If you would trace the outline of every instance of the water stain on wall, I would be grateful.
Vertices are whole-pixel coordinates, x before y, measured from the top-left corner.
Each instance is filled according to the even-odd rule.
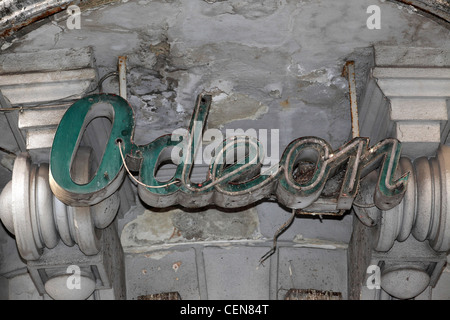
[[[245,95],[238,93],[234,93],[221,100],[212,103],[208,120],[209,128],[220,128],[225,124],[237,120],[249,119],[254,120],[258,119],[262,115],[268,112],[269,108],[260,102]]]
[[[135,219],[125,225],[121,235],[121,240],[123,248],[129,248],[159,244],[174,244],[182,242],[191,241],[235,240],[252,239],[257,239],[261,237],[259,229],[259,220],[255,207],[250,209],[242,210],[235,212],[225,212],[215,209],[208,209],[204,211],[199,211],[191,212],[178,209],[164,212],[158,212],[146,210]]]

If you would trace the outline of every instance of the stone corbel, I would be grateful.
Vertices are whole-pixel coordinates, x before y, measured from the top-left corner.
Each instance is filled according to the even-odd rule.
[[[393,137],[399,139],[402,143],[402,154],[412,159],[422,156],[434,156],[440,144],[446,143],[449,131],[450,65],[450,51],[436,48],[409,48],[387,47],[375,47],[374,52],[375,66],[372,70],[360,108],[361,135],[370,137],[372,141],[379,141],[381,137]]]
[[[450,216],[447,209],[450,196],[448,187],[447,170],[449,147],[445,145],[449,134],[450,62],[450,51],[438,48],[405,48],[383,47],[374,47],[374,64],[361,97],[359,113],[361,137],[369,137],[371,141],[378,141],[389,137],[396,138],[402,142],[402,170],[412,171],[411,181],[414,185],[409,186],[402,203],[392,210],[382,211],[376,208],[354,208],[356,214],[360,210],[365,210],[378,224],[373,227],[366,226],[356,218],[349,250],[349,290],[351,299],[422,298],[430,298],[432,289],[436,284],[445,266],[449,243]],[[361,181],[361,194],[364,194],[364,181]]]

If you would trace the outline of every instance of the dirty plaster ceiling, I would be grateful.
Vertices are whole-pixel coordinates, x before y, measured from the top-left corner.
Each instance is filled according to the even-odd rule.
[[[81,30],[69,30],[66,24],[67,15],[62,12],[42,20],[3,39],[0,45],[3,53],[89,46],[93,47],[100,76],[116,69],[118,55],[128,55],[128,100],[136,110],[138,129],[136,135],[140,143],[147,143],[161,134],[185,125],[189,117],[197,94],[203,91],[212,92],[215,97],[209,125],[213,127],[281,129],[291,131],[280,135],[282,149],[290,140],[303,135],[315,135],[327,139],[335,147],[347,140],[349,131],[348,93],[347,82],[341,75],[345,60],[352,58],[357,59],[358,83],[360,90],[371,62],[370,47],[376,45],[439,47],[449,45],[449,29],[414,8],[384,1],[376,1],[382,11],[382,27],[379,31],[366,28],[367,8],[373,1],[356,0],[348,1],[211,1],[196,0],[190,1],[121,1],[103,0],[81,2]],[[33,7],[38,15],[37,4],[42,3],[40,9],[68,5],[68,1],[49,0],[45,1],[29,0],[20,5],[14,1],[3,1],[3,19]],[[448,2],[437,0],[426,3],[443,12],[444,20]],[[105,91],[117,92],[117,80],[113,79],[105,83]],[[152,132],[146,129],[151,124]]]
[[[128,70],[128,99],[136,114],[137,127],[135,132],[137,143],[143,144],[186,125],[190,118],[197,95],[206,91],[214,96],[208,123],[209,128],[230,129],[279,129],[279,155],[293,139],[303,136],[316,136],[326,139],[335,149],[347,141],[350,135],[350,118],[347,80],[342,76],[342,68],[347,60],[356,60],[358,95],[364,90],[364,83],[372,64],[372,46],[378,45],[450,48],[450,35],[445,16],[446,2],[437,0],[434,9],[445,8],[439,22],[429,14],[393,1],[353,0],[294,1],[240,0],[216,1],[190,0],[135,0],[82,2],[81,30],[68,30],[64,12],[54,14],[12,33],[0,41],[0,53],[29,52],[54,49],[92,46],[99,78],[117,69],[117,56],[126,55]],[[220,214],[215,211],[194,214],[179,210],[167,212],[133,211],[120,220],[121,242],[125,247],[135,248],[167,239],[178,241],[195,238],[270,238],[277,227],[287,220],[289,213],[272,202],[264,202],[234,216]],[[280,239],[304,239],[316,238],[326,241],[348,243],[351,232],[351,215],[345,215],[338,224],[334,219],[325,219],[319,223],[311,218],[297,219]],[[375,3],[380,6],[382,13],[381,30],[370,30],[366,27],[367,7]],[[118,80],[110,77],[103,86],[105,92],[118,93]],[[1,135],[0,146],[15,151],[10,144],[11,139]],[[183,226],[184,233],[173,237],[173,227]],[[238,229],[222,228],[231,224],[238,225]],[[205,216],[210,217],[205,226]]]
[[[128,58],[128,100],[135,110],[137,119],[136,142],[145,144],[160,136],[187,125],[197,94],[206,91],[214,95],[208,128],[231,129],[280,129],[279,154],[296,137],[313,135],[326,139],[335,148],[348,140],[350,132],[350,120],[347,79],[342,76],[342,68],[346,60],[356,59],[358,95],[362,92],[372,61],[372,45],[433,47],[450,47],[450,37],[446,18],[448,2],[440,0],[425,2],[440,13],[439,22],[413,7],[382,0],[374,1],[381,9],[381,30],[370,30],[366,27],[367,9],[374,2],[365,0],[337,1],[275,1],[263,0],[239,1],[123,0],[81,1],[81,29],[69,29],[66,22],[67,14],[63,11],[40,20],[42,12],[53,13],[54,5],[65,8],[70,2],[61,0],[0,1],[0,10],[3,22],[8,21],[8,29],[19,30],[0,40],[0,53],[22,52],[91,46],[94,51],[99,77],[117,69],[117,57],[125,54]],[[105,92],[118,93],[118,80],[113,77],[104,83]],[[23,25],[32,20],[36,21],[21,29],[14,27]]]
[[[117,0],[95,0],[91,1],[75,0],[23,0],[19,1],[9,0],[2,0],[0,3],[0,34],[7,36],[12,34],[23,27],[66,9],[69,5],[74,4],[78,5],[83,9],[95,8],[110,3],[121,2]],[[447,0],[390,0],[392,1],[419,10],[424,14],[437,21],[445,24],[450,22],[450,2]],[[203,0],[209,3],[221,2],[225,0],[213,0],[211,1]]]

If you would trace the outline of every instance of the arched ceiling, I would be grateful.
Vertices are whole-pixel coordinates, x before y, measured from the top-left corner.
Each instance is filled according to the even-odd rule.
[[[87,7],[91,8],[103,5],[108,3],[117,2],[117,0],[100,0],[86,1],[80,0],[76,1],[70,0],[23,0],[19,1],[11,0],[0,0],[0,36],[4,37],[12,35],[16,31],[28,25],[64,10],[71,4],[78,4],[82,9]],[[436,21],[449,27],[450,23],[450,0],[389,0],[400,5],[411,6],[424,15]],[[206,2],[217,2],[215,0]]]
[[[450,0],[400,0],[395,2],[401,3],[405,5],[410,5],[419,10],[423,13],[433,18],[437,21],[449,23],[450,21]]]

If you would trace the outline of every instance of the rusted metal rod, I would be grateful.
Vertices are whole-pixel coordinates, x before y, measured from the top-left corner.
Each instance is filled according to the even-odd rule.
[[[126,74],[126,61],[127,57],[125,56],[119,56],[118,61],[119,82],[119,95],[126,100],[127,98],[127,93]]]
[[[360,137],[359,126],[358,112],[357,103],[356,86],[355,73],[355,65],[354,61],[347,61],[344,67],[343,74],[345,76],[347,76],[349,85],[350,103],[351,116],[352,132],[352,138]]]

